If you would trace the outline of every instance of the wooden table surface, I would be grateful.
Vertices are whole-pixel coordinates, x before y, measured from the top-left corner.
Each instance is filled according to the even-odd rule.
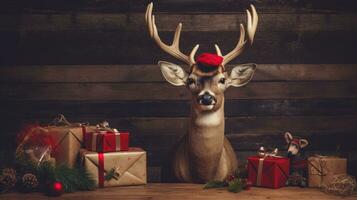
[[[212,199],[216,200],[237,199],[261,200],[259,199],[270,200],[277,199],[281,200],[285,199],[294,200],[324,200],[341,199],[346,200],[353,199],[357,200],[357,196],[343,197],[325,194],[317,189],[308,188],[304,189],[292,187],[288,187],[279,189],[253,188],[249,190],[238,193],[231,193],[223,189],[202,189],[202,185],[196,184],[150,184],[143,186],[117,187],[99,189],[95,191],[64,194],[60,199],[78,200],[83,199],[88,200],[125,199],[135,200],[136,199],[175,199],[179,200],[200,199]],[[8,200],[13,199],[21,199],[25,200],[38,199],[48,199],[48,197],[38,193],[34,194],[29,194],[9,193],[7,194],[0,195],[0,199]]]

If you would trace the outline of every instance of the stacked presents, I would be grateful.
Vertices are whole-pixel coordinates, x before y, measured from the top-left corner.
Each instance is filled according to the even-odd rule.
[[[308,158],[300,168],[308,173],[296,173],[295,163],[291,159],[274,155],[276,154],[267,153],[263,156],[254,156],[248,157],[248,180],[256,186],[271,188],[278,188],[286,186],[293,186],[325,188],[331,184],[336,177],[341,176],[347,176],[346,172],[347,170],[347,159],[334,156],[313,155]],[[301,184],[306,180],[306,184]]]
[[[83,163],[88,172],[90,172],[96,181],[99,187],[129,185],[137,185],[146,184],[147,180],[146,169],[146,152],[139,148],[129,148],[129,133],[125,132],[119,132],[115,129],[103,128],[105,129],[98,129],[94,131],[85,131],[84,137],[85,149],[81,149],[80,152]]]
[[[146,152],[140,148],[129,147],[129,133],[110,128],[106,122],[96,126],[69,123],[61,124],[57,124],[50,126],[33,128],[31,134],[27,134],[24,138],[18,149],[22,151],[24,155],[36,162],[51,161],[57,166],[64,164],[70,167],[77,167],[77,162],[82,165],[95,181],[98,187],[133,185],[147,184],[146,156]],[[42,135],[39,137],[50,136],[51,152],[47,155],[42,152],[36,154],[37,147],[35,148],[31,145],[29,138],[37,138],[33,135]]]
[[[304,147],[308,145],[308,141],[300,138],[293,138],[290,133],[286,133],[285,137],[288,147],[287,157],[277,156],[277,149],[268,153],[262,146],[258,151],[257,155],[255,156],[248,157],[248,181],[252,183],[255,186],[274,188],[279,188],[285,186],[316,187],[325,189],[336,185],[336,181],[338,177],[348,177],[346,173],[347,169],[347,159],[334,156],[327,156],[315,155],[308,157],[304,157],[301,152]]]

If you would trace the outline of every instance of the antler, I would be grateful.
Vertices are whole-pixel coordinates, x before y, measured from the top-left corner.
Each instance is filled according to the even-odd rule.
[[[223,60],[222,65],[224,66],[236,57],[241,54],[247,42],[245,39],[245,31],[244,27],[241,23],[240,26],[240,37],[238,42],[235,48],[230,52],[224,56],[223,55]],[[252,11],[252,15],[251,13],[248,9],[246,10],[247,16],[247,28],[248,40],[250,44],[251,45],[252,45],[258,22],[258,16],[255,7],[252,5],[250,5]],[[215,46],[217,54],[217,55],[222,56],[222,54],[220,49],[218,45],[216,44]]]
[[[191,66],[196,63],[194,57],[196,52],[199,47],[198,43],[194,48],[193,48],[191,52],[188,56],[182,53],[179,48],[179,43],[182,26],[182,23],[179,23],[176,29],[173,41],[171,45],[168,45],[162,42],[158,34],[157,25],[156,27],[155,21],[155,17],[152,13],[153,7],[153,3],[150,3],[147,7],[146,13],[145,16],[146,23],[148,27],[150,36],[153,40],[154,39],[158,46],[164,51],[176,58],[186,63],[190,66]]]

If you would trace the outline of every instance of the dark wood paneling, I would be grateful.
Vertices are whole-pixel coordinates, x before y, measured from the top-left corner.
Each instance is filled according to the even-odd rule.
[[[6,51],[10,48],[15,53],[8,57],[1,56],[0,64],[106,64],[152,64],[160,60],[176,61],[164,53],[150,40],[145,31],[137,32],[108,31],[94,30],[92,31],[58,31],[50,32],[46,31],[34,32],[0,32],[0,42],[7,45],[2,45],[0,51]],[[334,32],[276,32],[258,33],[255,40],[254,47],[248,50],[235,62],[284,63],[355,63],[355,58],[354,49],[357,43],[356,32],[332,31]],[[184,52],[188,52],[197,43],[202,44],[199,52],[210,52],[214,51],[213,45],[218,42],[223,52],[229,52],[237,42],[237,32],[220,32],[187,32],[182,34],[182,45]],[[172,32],[163,32],[160,33],[165,41],[170,41],[172,37]],[[13,34],[19,36],[14,38]]]
[[[85,12],[51,13],[15,14],[2,14],[0,20],[0,31],[38,32],[41,31],[48,32],[73,31],[73,32],[98,30],[105,31],[117,31],[134,32],[143,31],[146,35],[147,29],[144,19],[144,14],[145,10],[139,13],[89,13]],[[356,14],[352,13],[277,13],[258,12],[259,18],[259,24],[257,33],[278,32],[289,32],[344,31],[357,31]],[[182,32],[215,32],[219,31],[226,32],[239,32],[240,23],[246,24],[246,14],[243,9],[241,12],[229,13],[192,13],[176,14],[155,12],[155,20],[160,32],[174,32],[178,23],[182,21],[183,25]]]
[[[4,82],[9,83],[13,82],[20,83],[68,83],[79,82],[88,83],[139,82],[165,82],[160,71],[159,66],[155,65],[44,65],[35,65],[31,66],[0,66],[0,82]],[[253,77],[252,81],[335,81],[341,81],[345,80],[352,81],[357,81],[357,64],[348,65],[344,64],[317,64],[313,65],[309,64],[259,64]],[[226,70],[229,71],[236,65],[228,65]]]
[[[255,117],[251,116],[247,117],[226,117],[226,134],[270,134],[283,133],[286,131],[290,131],[298,133],[310,133],[340,132],[342,130],[348,133],[357,131],[357,123],[356,125],[357,116],[353,115],[342,115],[338,116],[263,116]],[[116,127],[123,130],[130,130],[134,135],[143,136],[154,136],[171,135],[182,136],[186,131],[188,127],[188,118],[184,117],[177,117],[173,118],[167,117],[163,118],[145,117],[147,118],[134,117],[130,118],[114,118],[108,119],[112,127]],[[3,119],[3,123],[7,125],[3,129],[2,134],[14,134],[14,131],[19,129],[19,124],[26,122],[38,122],[41,124],[47,124],[53,121],[49,118],[42,119],[29,117],[29,118],[16,119],[8,117],[7,119]],[[97,118],[79,117],[74,118],[69,118],[70,121],[78,122],[89,122],[93,124],[98,123],[100,119]]]
[[[68,117],[73,119],[85,117],[103,119],[108,119],[126,117],[187,117],[190,113],[190,100],[178,100],[168,101],[163,101],[1,101],[2,112],[9,117],[16,118],[52,118],[58,114],[61,113]],[[227,100],[225,104],[225,117],[242,116],[294,116],[329,115],[333,116],[338,115],[357,115],[357,99],[301,99],[299,100],[278,99],[274,100]]]
[[[252,2],[260,9],[267,11],[283,11],[287,12],[292,11],[323,11],[327,10],[332,11],[356,11],[356,2],[349,0],[295,0],[293,1],[289,0],[285,1],[277,0],[255,1],[247,0],[226,0],[222,1],[208,0],[193,0],[189,1],[185,0],[156,0],[155,5],[159,10],[169,12],[222,12],[242,10],[246,9]],[[2,12],[27,12],[40,11],[44,12],[55,11],[90,11],[113,12],[129,12],[145,10],[146,5],[152,1],[146,0],[79,0],[75,1],[69,0],[53,0],[49,1],[37,0],[3,0],[0,7]]]
[[[3,100],[93,100],[177,100],[188,99],[189,93],[185,87],[174,87],[166,83],[127,83],[123,84],[109,83],[70,83],[64,84],[55,83],[51,84],[0,84],[0,91]],[[357,82],[315,82],[253,82],[241,88],[228,88],[225,95],[227,99],[292,99],[315,98],[357,98]]]
[[[157,48],[149,38],[145,27],[143,14],[106,14],[81,13],[77,14],[36,14],[14,15],[2,15],[0,22],[0,52],[10,51],[10,54],[1,54],[0,64],[143,64],[154,63],[159,59],[169,59],[167,55]],[[260,22],[255,41],[254,46],[242,55],[238,62],[283,63],[354,63],[354,49],[357,43],[356,34],[357,30],[356,15],[352,14],[272,14],[262,13]],[[245,14],[193,14],[181,15],[163,14],[159,16],[158,23],[160,34],[165,41],[171,40],[174,28],[181,19],[186,25],[182,36],[182,47],[187,52],[197,43],[202,44],[200,51],[213,51],[213,44],[218,43],[225,52],[233,48],[237,41],[239,22],[245,21]]]
[[[305,147],[307,151],[314,151],[318,150],[323,151],[334,151],[332,150],[340,151],[344,151],[357,150],[357,148],[354,142],[357,138],[356,133],[344,131],[340,132],[320,133],[312,131],[310,132],[294,132],[298,135],[309,140],[309,146]],[[237,151],[250,151],[258,150],[260,146],[264,146],[269,149],[278,148],[282,150],[286,148],[286,143],[284,137],[284,132],[279,134],[235,134],[227,135],[228,138]]]

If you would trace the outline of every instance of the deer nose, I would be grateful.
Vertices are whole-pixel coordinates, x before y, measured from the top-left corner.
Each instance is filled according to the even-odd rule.
[[[208,93],[205,93],[199,97],[199,102],[204,105],[212,105],[214,98],[213,96]]]

